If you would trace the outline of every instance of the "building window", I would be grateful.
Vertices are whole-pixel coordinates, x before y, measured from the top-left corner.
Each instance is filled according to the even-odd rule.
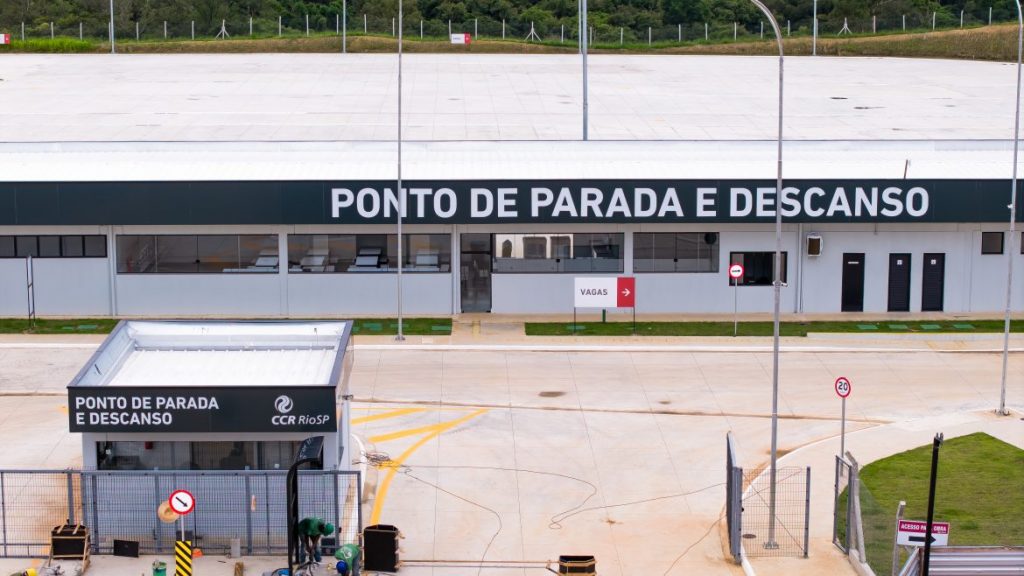
[[[363,234],[331,235],[321,234],[317,235],[288,235],[288,268],[290,273],[319,273],[396,272],[398,265],[398,255],[397,234]],[[435,272],[448,273],[451,269],[451,234],[404,234],[402,250],[402,272]]]
[[[57,258],[106,257],[106,237],[102,235],[24,235],[20,236],[0,236],[0,258],[24,258],[30,256],[37,258]]]
[[[638,273],[653,272],[675,272],[692,273],[719,272],[719,251],[718,234],[713,232],[698,232],[696,233],[634,233],[634,271]]]
[[[623,272],[623,233],[587,233],[553,233],[549,234],[495,234],[493,245],[497,247],[493,269],[494,273],[558,273]]]
[[[981,253],[986,255],[989,254],[994,254],[998,255],[1003,253],[1003,232],[982,232],[982,236]]]
[[[775,252],[731,252],[730,257],[730,264],[741,264],[744,268],[744,275],[737,284],[743,286],[771,286],[773,281]],[[781,252],[781,265],[780,282],[787,283],[787,252]],[[733,280],[729,279],[730,286]]]
[[[277,235],[118,235],[117,243],[118,273],[276,273],[278,269]],[[92,248],[86,240],[85,245],[86,254]]]

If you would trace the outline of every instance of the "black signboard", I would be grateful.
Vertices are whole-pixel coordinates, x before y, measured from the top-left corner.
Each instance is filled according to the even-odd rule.
[[[178,225],[249,224],[376,224],[394,222],[399,199],[393,181],[127,182],[0,183],[0,225]],[[404,181],[407,224],[537,223],[669,223],[774,222],[776,196],[774,180],[568,179],[556,180]],[[1002,222],[1009,218],[1010,180],[784,179],[780,203],[786,222]]]
[[[68,390],[70,432],[172,432],[179,433],[238,432],[336,432],[337,425],[334,387],[72,387]]]

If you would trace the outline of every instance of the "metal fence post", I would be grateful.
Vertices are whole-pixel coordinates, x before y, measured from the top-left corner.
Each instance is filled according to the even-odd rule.
[[[136,21],[136,27],[135,25],[136,31],[136,40],[139,41],[140,39],[140,28],[139,21]]]
[[[738,39],[738,23],[736,22],[734,22],[734,41]]]
[[[21,22],[21,40],[24,41],[25,41],[25,26],[24,22]]]
[[[278,18],[278,37],[282,36],[282,18],[280,15]]]
[[[7,532],[6,509],[6,504],[7,500],[5,490],[5,475],[3,471],[0,471],[0,524],[2,526],[4,558],[8,556],[8,541]]]
[[[804,558],[808,558],[809,548],[809,525],[810,513],[811,469],[809,465],[806,469],[806,481],[804,527]]]
[[[898,533],[898,528],[899,524],[902,519],[906,504],[906,502],[901,500],[898,505],[896,516],[896,525],[897,529],[894,531],[893,538],[893,550],[892,571],[892,575],[895,576],[899,573],[899,556]]]
[[[502,39],[504,40],[506,36],[505,27],[505,20],[503,17],[502,22]]]
[[[67,497],[68,511],[67,518],[69,524],[75,524],[74,493],[72,471],[68,470],[66,473],[66,481]]]
[[[706,21],[704,24],[705,36],[705,41],[709,41],[709,25]]]
[[[249,36],[251,37],[253,34],[253,19],[250,15],[249,22]]]
[[[652,29],[650,26],[648,29],[648,41],[649,47],[652,43]]]
[[[159,555],[163,550],[162,543],[163,522],[158,522],[156,526],[155,536],[156,544],[156,551]],[[153,476],[154,484],[154,496],[156,502],[161,502],[163,499],[160,493],[160,487],[159,476],[155,475]]]
[[[83,33],[83,24],[84,23],[80,22],[79,27],[79,35],[80,41],[83,40],[84,40]]]
[[[368,33],[367,18],[367,16],[364,12],[364,19],[363,17],[364,23],[364,35]]]
[[[682,33],[681,24],[677,24],[677,40],[680,44],[682,41]]]
[[[308,38],[309,34],[309,18],[307,13],[305,16],[305,34]]]
[[[251,504],[253,497],[251,486],[251,477],[247,472],[244,477],[245,485],[245,497],[243,501],[243,507],[245,512],[246,524],[247,545],[246,546],[247,552],[250,556],[253,551],[253,538],[252,515],[253,512]]]
[[[336,14],[336,35],[340,35],[340,14]]]
[[[166,19],[163,23],[163,34],[165,41],[167,38],[167,23]]]
[[[96,494],[97,490],[96,485],[96,475],[94,473],[90,475],[92,486],[91,496],[92,510],[92,516],[91,521],[86,524],[92,526],[92,534],[93,538],[91,540],[93,553],[98,553],[101,533],[98,514],[97,499]]]
[[[51,40],[53,40],[55,36],[54,35],[54,24],[51,20],[50,25],[50,34]]]
[[[191,39],[195,41],[195,23],[193,19],[191,22]]]
[[[337,470],[332,470],[333,490],[333,494],[334,514],[335,520],[334,525],[340,527],[342,522],[339,498],[339,476]],[[336,538],[336,545],[337,543],[337,536]]]
[[[478,36],[478,19],[474,17],[474,33],[473,37],[475,40]]]

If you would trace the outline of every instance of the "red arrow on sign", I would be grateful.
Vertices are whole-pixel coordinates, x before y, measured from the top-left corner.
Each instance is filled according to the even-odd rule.
[[[617,302],[616,306],[622,308],[631,308],[635,307],[635,278],[631,277],[617,277]]]

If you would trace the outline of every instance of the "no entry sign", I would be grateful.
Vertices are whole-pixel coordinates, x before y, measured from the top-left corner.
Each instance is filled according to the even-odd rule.
[[[901,520],[898,523],[897,544],[907,546],[925,546],[927,524],[925,521]],[[949,522],[933,522],[932,527],[932,544],[938,546],[943,546],[948,545]]]
[[[744,272],[744,267],[739,264],[732,264],[728,272],[731,279],[737,280],[743,276]]]
[[[576,277],[574,284],[574,308],[634,308],[636,297],[635,278],[631,277],[605,278],[585,277]]]

